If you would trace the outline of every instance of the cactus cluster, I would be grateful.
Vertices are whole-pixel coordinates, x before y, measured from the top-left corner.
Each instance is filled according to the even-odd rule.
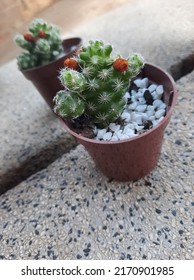
[[[23,34],[17,34],[14,39],[17,45],[26,50],[18,56],[17,59],[18,66],[20,70],[24,70],[39,66],[46,64],[55,59],[61,54],[63,50],[62,45],[62,41],[60,36],[60,32],[59,28],[55,25],[48,23],[42,19],[37,18],[32,21],[29,25],[27,33]]]
[[[55,105],[54,109],[56,114],[60,115],[61,117],[74,119],[79,117],[83,114],[90,118],[93,123],[100,127],[104,127],[118,118],[121,114],[124,108],[126,101],[124,97],[130,82],[140,71],[144,63],[142,58],[139,54],[134,54],[130,57],[126,59],[115,53],[112,46],[101,41],[89,41],[88,46],[83,46],[74,58],[65,60],[64,64],[65,68],[60,71],[60,80],[65,89],[58,92],[54,99]]]

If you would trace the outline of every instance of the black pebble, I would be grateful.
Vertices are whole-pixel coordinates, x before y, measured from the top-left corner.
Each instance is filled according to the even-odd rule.
[[[144,129],[147,129],[145,130],[152,128],[153,124],[152,121],[148,120],[147,120],[143,122]]]
[[[144,92],[144,96],[143,94],[145,101],[146,99],[146,104],[148,105],[152,105],[154,100],[149,90],[147,90]]]

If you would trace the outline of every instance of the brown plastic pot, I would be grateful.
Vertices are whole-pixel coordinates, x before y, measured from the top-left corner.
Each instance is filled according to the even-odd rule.
[[[170,75],[160,68],[150,64],[145,64],[141,74],[142,77],[148,77],[150,81],[164,86],[164,95],[163,99],[167,106],[167,112],[163,120],[155,127],[142,134],[127,140],[114,141],[112,142],[89,139],[80,135],[79,135],[72,130],[69,124],[63,122],[65,129],[85,147],[102,173],[109,178],[121,181],[134,181],[143,177],[152,171],[155,167],[160,156],[164,132],[165,129],[169,121],[177,99],[177,92],[174,80]]]
[[[76,37],[72,38],[64,39],[62,43],[64,51],[65,54],[56,60],[53,61],[45,65],[37,67],[27,70],[23,70],[21,71],[24,76],[34,84],[34,85],[45,100],[50,107],[52,110],[53,108],[53,99],[57,92],[58,91],[64,89],[64,88],[61,84],[58,77],[59,73],[59,70],[64,67],[63,63],[65,59],[74,55],[76,51],[80,46],[82,41],[80,37]]]

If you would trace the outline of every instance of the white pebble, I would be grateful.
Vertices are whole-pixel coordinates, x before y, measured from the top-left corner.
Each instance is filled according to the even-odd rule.
[[[121,136],[122,136],[123,132],[122,130],[117,130],[119,131],[115,131],[114,136],[115,134],[118,138],[119,140]]]
[[[142,116],[139,114],[137,114],[136,117],[136,123],[139,125],[143,124],[142,123]]]
[[[162,98],[163,94],[160,94],[156,93],[157,95],[156,99],[160,99],[159,100]]]
[[[134,84],[138,87],[140,88],[142,83],[141,84],[141,79],[136,79],[135,81],[134,79]]]
[[[164,116],[163,116],[157,121],[160,122],[164,119]]]
[[[117,136],[119,140],[123,140],[128,138],[129,137],[125,134],[124,134],[122,130],[120,130],[116,132],[113,134]]]
[[[135,134],[133,129],[128,128],[124,130],[124,134],[126,134],[128,136],[133,136]]]
[[[97,134],[97,138],[100,139],[102,139],[104,134],[107,132],[107,129],[99,129]]]
[[[134,101],[136,102],[134,102],[128,106],[128,109],[131,110],[135,110],[138,105],[138,102]]]
[[[159,121],[157,120],[153,120],[152,123],[154,128],[156,125],[158,125]]]
[[[129,138],[129,136],[125,134],[122,134],[119,139],[121,140],[125,140]]]
[[[147,118],[149,119],[147,120],[149,120],[153,122],[155,120],[155,116],[151,116]]]
[[[143,78],[141,81],[142,87],[147,88],[148,86],[149,81],[148,78]]]
[[[118,131],[120,129],[120,125],[118,125],[114,123],[110,123],[109,126],[109,128],[113,131]]]
[[[118,141],[120,139],[117,137],[118,136],[114,134],[111,139],[111,141]]]
[[[142,121],[145,121],[148,120],[148,111],[146,111],[145,113],[141,113]],[[152,113],[152,115],[155,113]],[[153,112],[153,111],[152,111]]]
[[[148,88],[148,89],[151,93],[155,91],[157,87],[157,85],[155,84],[151,84]]]
[[[125,129],[133,129],[134,130],[135,125],[132,123],[130,123],[126,125],[124,130],[125,132]]]
[[[136,99],[143,97],[143,93],[144,92],[138,91],[136,95]]]
[[[160,105],[164,103],[162,102],[164,101],[160,100],[156,99],[158,100],[154,100],[153,105],[156,109],[157,108],[160,106],[162,106]]]
[[[144,112],[146,110],[147,106],[148,105],[138,105],[136,108],[137,111],[140,112]]]
[[[166,109],[166,104],[164,102],[160,105],[159,105],[158,109]]]
[[[161,110],[156,111],[155,116],[158,120],[159,119],[163,116],[164,116],[165,112],[165,109],[159,109]]]
[[[148,105],[147,107],[147,111],[154,111],[155,110],[155,106],[151,105]]]
[[[151,94],[154,100],[156,100],[158,97],[156,90],[155,92],[154,90]]]
[[[112,133],[110,132],[106,132],[103,136],[103,140],[111,140],[112,136]]]
[[[157,85],[156,91],[158,95],[160,95],[164,93],[164,90],[163,85],[159,85],[158,87]]]
[[[125,112],[121,114],[121,118],[127,122],[129,122],[131,120],[131,116],[130,113]]]
[[[131,90],[131,95],[134,96],[137,94],[137,91],[133,90]]]
[[[150,110],[148,111],[147,112],[147,116],[149,117],[155,115],[155,111],[151,110]]]
[[[139,103],[140,105],[144,105],[146,102],[146,101],[144,97],[140,97],[139,99]]]

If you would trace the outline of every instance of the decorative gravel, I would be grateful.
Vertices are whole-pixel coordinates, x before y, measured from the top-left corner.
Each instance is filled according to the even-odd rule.
[[[136,136],[154,127],[160,123],[163,119],[165,115],[166,111],[166,105],[163,101],[162,98],[164,91],[163,85],[159,85],[148,82],[150,80],[146,77],[142,79],[139,78],[133,81],[130,91],[126,93],[124,97],[126,101],[126,105],[122,114],[121,113],[120,122],[111,123],[107,128],[101,129],[95,127],[94,132],[96,136],[95,139],[98,140],[115,141],[128,139],[132,137]]]

